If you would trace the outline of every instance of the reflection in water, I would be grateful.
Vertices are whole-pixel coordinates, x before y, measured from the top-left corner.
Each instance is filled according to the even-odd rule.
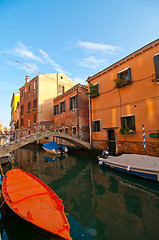
[[[16,151],[13,156],[14,160],[13,167],[21,168],[25,171],[30,172],[37,176],[52,188],[63,201],[65,208],[65,212],[69,212],[68,220],[70,221],[71,229],[71,235],[74,240],[83,239],[97,239],[102,240],[125,239],[135,240],[158,239],[159,199],[159,185],[158,183],[129,176],[111,171],[98,165],[96,159],[89,156],[86,151],[80,152],[76,155],[70,154],[61,158],[56,156],[56,160],[51,156],[47,156],[43,150],[39,149],[31,149],[21,148]],[[36,239],[36,237],[34,238],[31,232],[29,233],[30,239]],[[23,234],[29,230],[25,230],[21,233]],[[46,157],[53,159],[49,161]]]

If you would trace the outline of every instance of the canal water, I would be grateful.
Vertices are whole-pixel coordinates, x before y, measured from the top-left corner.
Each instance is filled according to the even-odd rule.
[[[73,240],[123,240],[127,239],[132,240],[159,240],[159,183],[146,180],[111,171],[98,165],[97,158],[93,156],[87,151],[69,152],[66,156],[54,157],[46,152],[39,146],[34,145],[16,150],[13,154],[13,159],[12,168],[20,168],[35,175],[52,188],[63,202],[71,228],[70,230]],[[0,217],[0,228],[3,240],[16,240],[20,239],[39,240],[45,240],[46,238],[38,233],[22,222],[10,213],[4,217]],[[7,171],[7,165],[2,167]]]

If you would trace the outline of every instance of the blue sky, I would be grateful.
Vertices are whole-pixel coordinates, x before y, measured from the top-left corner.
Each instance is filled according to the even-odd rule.
[[[40,73],[47,74],[45,73],[63,72],[74,81],[82,84],[86,84],[86,79],[91,76],[147,44],[155,40],[159,37],[159,0],[140,0],[126,1],[122,0],[118,1],[98,0],[26,0],[0,0],[0,53],[5,53],[8,57],[0,54],[0,122],[5,126],[9,126],[11,112],[10,105],[13,92],[17,91],[24,83],[26,74],[31,79]],[[17,63],[13,60],[16,60],[22,64]]]

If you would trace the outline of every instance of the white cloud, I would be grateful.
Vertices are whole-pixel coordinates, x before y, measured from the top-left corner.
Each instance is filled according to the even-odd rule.
[[[20,41],[19,41],[14,45],[16,46],[7,52],[15,56],[14,58],[18,57],[21,58],[28,60],[30,63],[24,63],[24,64],[19,61],[19,67],[17,63],[16,67],[21,69],[25,69],[26,71],[31,73],[32,72],[37,71],[39,63],[52,66],[55,71],[60,72],[67,73],[67,72],[63,70],[63,67],[55,62],[46,52],[41,49],[32,49],[32,47],[29,47]],[[32,62],[32,63],[30,62],[31,60]]]
[[[89,56],[91,57],[85,58],[81,61],[78,61],[78,63],[79,65],[84,67],[89,68],[95,69],[101,66],[103,66],[107,65],[107,60],[105,59],[98,59],[93,56]]]
[[[10,51],[9,52],[17,56],[25,59],[29,59],[34,60],[39,62],[43,62],[43,61],[40,57],[35,55],[32,50],[31,47],[28,47],[24,45],[21,41],[18,41],[15,45],[15,47]]]
[[[75,77],[77,78],[73,78],[72,80],[77,83],[79,83],[85,85],[87,83],[86,80],[88,78],[81,78]]]
[[[102,52],[101,51],[104,53],[113,53],[121,49],[121,48],[117,46],[107,45],[108,44],[95,43],[87,41],[79,41],[81,40],[77,41],[77,46],[83,48],[87,50],[98,52]]]

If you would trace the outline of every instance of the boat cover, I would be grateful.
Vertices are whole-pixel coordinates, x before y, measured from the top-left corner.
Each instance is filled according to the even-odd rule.
[[[43,144],[43,148],[49,149],[53,150],[52,149],[58,150],[59,149],[59,145],[55,142],[51,142]]]

